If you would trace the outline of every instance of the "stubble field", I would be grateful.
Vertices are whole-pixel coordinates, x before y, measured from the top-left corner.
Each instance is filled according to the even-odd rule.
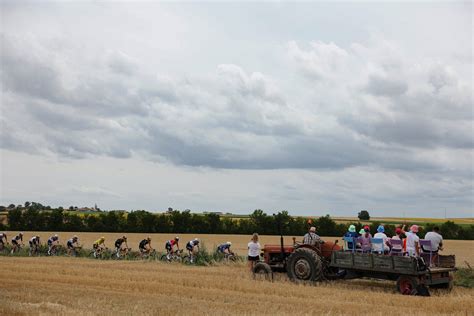
[[[0,315],[75,314],[107,314],[220,315],[237,315],[313,314],[336,315],[347,314],[398,315],[402,313],[417,315],[472,315],[474,310],[474,290],[457,287],[450,293],[443,291],[432,291],[432,297],[408,297],[396,293],[394,282],[366,280],[338,281],[323,283],[313,286],[298,285],[288,281],[282,275],[274,283],[253,280],[245,264],[221,265],[205,267],[145,261],[102,261],[83,258],[51,257],[32,258],[24,257],[0,257]],[[238,253],[244,256],[249,236],[211,235],[196,235],[210,248],[217,243],[230,240]],[[458,263],[461,257],[470,263],[474,263],[472,251],[474,243],[463,241],[447,241],[446,253],[456,253]],[[77,233],[85,247],[90,247],[91,243],[101,235],[105,236],[110,247],[119,234]],[[175,235],[151,234],[154,247],[161,250],[165,241]],[[147,235],[137,234],[127,234],[130,246],[136,249],[138,241]],[[261,236],[261,243],[279,243],[279,236]],[[73,233],[60,233],[62,243]],[[38,233],[44,240],[52,233]],[[195,236],[181,235],[183,242]],[[34,234],[27,232],[26,237]],[[292,238],[286,238],[288,244]]]

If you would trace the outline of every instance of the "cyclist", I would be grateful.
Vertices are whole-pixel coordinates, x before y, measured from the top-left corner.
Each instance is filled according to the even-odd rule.
[[[151,238],[148,236],[147,238],[142,240],[139,244],[139,246],[140,256],[143,257],[143,255],[148,254],[153,250],[152,246],[151,245]]]
[[[167,253],[167,258],[168,260],[171,259],[171,255],[173,252],[173,248],[175,244],[177,247],[177,251],[179,251],[179,238],[177,235],[175,238],[167,241],[165,245],[165,246]]]
[[[95,258],[105,249],[106,249],[105,242],[105,237],[102,236],[102,237],[95,241],[93,244],[94,253],[93,254]]]
[[[199,250],[199,242],[198,238],[194,238],[196,239],[190,241],[186,244],[186,248],[191,259],[190,260],[191,263],[193,263],[194,259],[194,255],[195,249],[196,247],[198,252]]]
[[[72,238],[67,241],[67,249],[68,255],[69,255],[73,254],[71,255],[75,256],[77,255],[76,248],[80,247],[79,246],[78,242],[78,238],[75,234]]]
[[[125,235],[115,241],[115,250],[117,258],[120,258],[121,251],[122,249],[122,245],[125,243],[126,248],[128,249],[127,238]]]
[[[51,255],[53,250],[55,250],[55,249],[59,243],[59,236],[56,234],[49,238],[47,242],[48,246],[48,255]]]
[[[230,250],[230,248],[232,244],[230,241],[225,242],[227,243],[220,244],[217,248],[217,252],[226,255],[226,254],[229,255],[234,253]]]
[[[21,231],[19,234],[14,237],[11,241],[13,246],[11,251],[12,255],[15,251],[19,250],[24,244],[23,241],[23,234]]]
[[[0,233],[0,251],[4,249],[5,244],[8,244],[8,241],[6,233]]]
[[[33,236],[29,241],[29,255],[31,256],[35,254],[39,253],[40,241],[40,236]]]

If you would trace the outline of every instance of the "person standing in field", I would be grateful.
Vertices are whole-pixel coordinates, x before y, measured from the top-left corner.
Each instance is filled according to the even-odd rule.
[[[248,244],[248,263],[250,271],[253,272],[253,269],[256,264],[259,260],[260,252],[261,247],[259,241],[259,237],[257,233],[253,233],[251,241]]]
[[[417,225],[412,225],[410,228],[410,232],[406,232],[406,250],[409,256],[414,256],[418,257],[420,253],[419,246],[419,238],[417,235],[419,228]]]
[[[303,240],[303,244],[314,246],[318,245],[323,242],[320,237],[320,236],[316,234],[316,229],[313,225],[313,227],[310,227],[309,231],[304,236]]]

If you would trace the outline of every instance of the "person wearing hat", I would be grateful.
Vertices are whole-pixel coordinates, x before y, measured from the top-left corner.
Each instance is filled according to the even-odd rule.
[[[374,251],[378,252],[383,254],[383,253],[389,249],[388,246],[389,248],[388,242],[387,244],[388,238],[386,234],[385,235],[385,230],[383,225],[379,225],[377,229],[377,233],[374,235],[374,239],[383,239],[383,244],[373,244],[372,246]]]
[[[310,227],[309,231],[304,236],[303,240],[303,244],[307,244],[313,246],[319,245],[322,241],[319,235],[316,234],[316,229],[313,225],[313,227]]]
[[[348,230],[343,237],[349,237],[355,238],[359,237],[358,232],[357,234],[355,225],[350,225],[348,229]],[[347,242],[347,247],[349,248],[345,250],[351,250],[355,247],[354,246],[353,242]]]
[[[418,225],[413,225],[410,227],[410,231],[406,233],[406,250],[409,256],[419,256],[420,252],[419,245],[419,238],[417,235],[419,229]]]
[[[395,232],[395,236],[394,236],[389,240],[398,240],[403,241],[405,232],[404,227],[405,229],[405,225],[401,226],[403,227],[396,227]],[[400,245],[392,245],[391,243],[390,247],[391,245],[392,250],[395,250],[395,252],[401,252],[403,251],[403,247]]]
[[[358,243],[357,247],[360,247],[363,253],[364,252],[370,252],[371,250],[371,240],[372,236],[370,233],[369,228],[370,227],[366,226],[360,230],[359,233],[360,237],[358,239]]]

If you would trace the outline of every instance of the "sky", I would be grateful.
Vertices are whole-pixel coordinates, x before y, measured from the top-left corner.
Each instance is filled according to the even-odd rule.
[[[474,217],[473,56],[472,2],[257,2],[122,2],[100,1],[27,2],[1,0],[1,59],[0,161],[0,205],[33,201],[52,206],[98,206],[103,209],[114,209],[162,211],[169,207],[197,211],[218,211],[247,214],[258,208],[270,213],[287,210],[294,215],[354,216],[364,208],[373,216]]]

